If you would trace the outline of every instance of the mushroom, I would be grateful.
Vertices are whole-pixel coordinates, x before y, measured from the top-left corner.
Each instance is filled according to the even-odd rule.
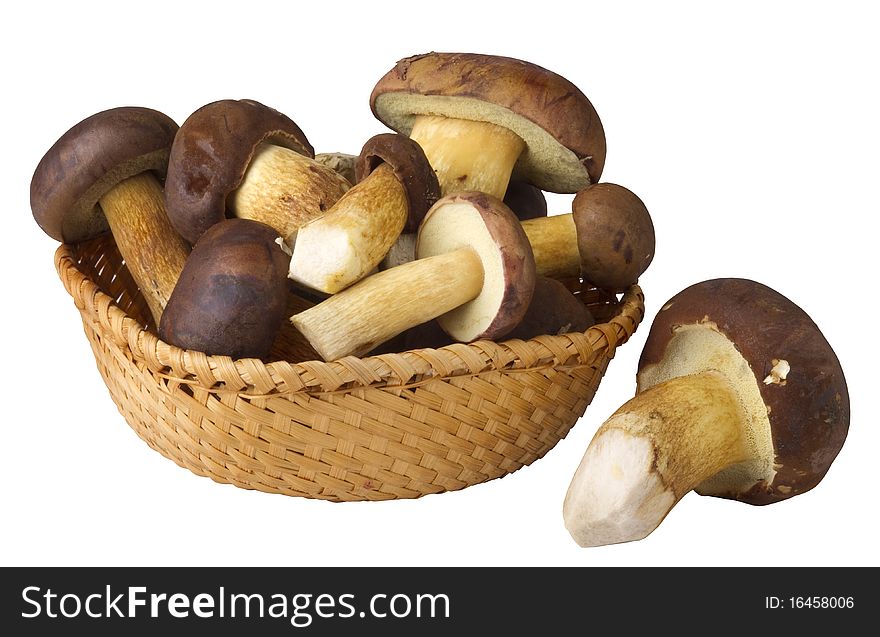
[[[587,309],[562,282],[537,274],[532,298],[527,311],[517,326],[504,337],[508,339],[518,339],[527,340],[540,335],[557,335],[573,332],[583,332],[596,322]]]
[[[589,186],[578,193],[572,201],[572,213],[531,218],[521,222],[532,247],[538,274],[560,279],[578,279],[582,277],[597,287],[613,291],[622,291],[637,281],[653,260],[655,245],[654,228],[650,214],[640,198],[624,187],[609,182]],[[384,259],[383,267],[392,267],[414,259],[414,242],[406,244],[406,235],[402,235],[395,247]]]
[[[638,365],[637,393],[600,427],[587,449],[566,493],[563,509],[565,525],[578,545],[593,546],[643,539],[656,528],[675,504],[689,491],[756,504],[773,503],[808,491],[819,483],[843,445],[849,426],[849,399],[843,372],[833,349],[808,315],[790,300],[760,283],[743,279],[718,279],[695,284],[676,295],[663,306],[653,323]]]
[[[528,242],[516,217],[500,200],[483,193],[460,193],[441,199],[429,210],[417,233],[417,260],[372,275],[309,309],[289,319],[326,361],[350,355],[360,356],[407,329],[436,318],[443,329],[456,341],[469,342],[483,338],[499,338],[510,332],[525,314],[534,288],[534,263]]]
[[[33,216],[40,227],[52,238],[69,243],[84,241],[110,229],[119,250],[157,325],[189,252],[189,247],[173,228],[166,214],[160,178],[164,176],[177,124],[163,113],[142,107],[119,107],[100,112],[81,121],[61,136],[40,161],[31,180],[30,199]]]
[[[606,148],[604,130],[593,105],[575,85],[555,73],[530,63],[506,57],[461,53],[432,53],[400,60],[374,87],[370,100],[372,112],[382,122],[399,133],[408,135],[419,143],[437,174],[443,196],[460,191],[481,191],[502,199],[512,175],[547,191],[573,193],[599,180],[604,164]]]
[[[330,168],[343,177],[352,185],[357,184],[356,171],[356,164],[359,156],[338,152],[333,152],[329,153],[317,153],[315,156],[315,161]]]
[[[225,219],[211,226],[199,239],[193,249],[162,317],[159,329],[160,338],[181,348],[236,358],[266,358],[284,319],[288,304],[287,271],[290,257],[277,244],[278,232],[264,223],[245,219]]]
[[[403,232],[414,233],[428,210],[439,198],[439,188],[436,176],[418,144],[407,137],[395,134],[379,134],[365,142],[357,163],[357,184],[341,197],[327,213],[302,226],[292,240],[293,244],[289,276],[298,283],[326,293],[336,293],[362,278],[376,268]]]
[[[252,100],[221,100],[203,106],[188,117],[175,137],[169,161],[165,192],[169,217],[180,234],[192,244],[213,224],[227,217],[227,208],[237,217],[257,220],[272,226],[285,239],[301,225],[329,209],[351,186],[344,177],[314,160],[312,147],[299,127],[280,112]]]
[[[636,282],[653,260],[655,245],[654,227],[649,212],[639,197],[624,187],[610,183],[599,183],[579,191],[573,200],[571,213],[523,221],[523,228],[529,238],[535,257],[537,272],[555,278],[567,278],[579,275],[598,287],[620,292]]]
[[[511,180],[506,191],[503,201],[521,221],[541,217],[546,217],[548,213],[546,199],[543,192],[538,188],[524,181],[516,180]]]
[[[505,340],[516,339],[528,340],[540,335],[557,335],[572,332],[582,332],[594,324],[595,320],[589,311],[562,282],[538,275],[535,280],[534,291],[526,313],[514,329],[504,336]],[[443,347],[454,342],[440,326],[436,318],[408,329],[371,351],[369,355],[418,349]]]

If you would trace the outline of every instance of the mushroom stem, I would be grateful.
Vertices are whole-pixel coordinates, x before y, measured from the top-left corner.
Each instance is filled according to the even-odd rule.
[[[525,147],[523,140],[511,131],[491,123],[419,114],[415,118],[409,137],[418,142],[437,175],[442,195],[465,191],[480,191],[494,196],[500,200],[504,197],[514,166]]]
[[[579,250],[576,227],[572,213],[524,220],[522,226],[529,240],[534,254],[537,274],[555,278],[579,276],[581,267],[581,256]]]
[[[403,230],[407,217],[408,207],[405,189],[388,164],[382,164],[367,177],[341,197],[329,212],[305,225],[296,233],[289,275],[294,281],[325,293],[336,293],[362,278],[379,264]]]
[[[735,390],[724,374],[716,371],[705,371],[694,375],[676,377],[645,390],[626,403],[600,427],[590,444],[572,480],[565,498],[563,512],[566,528],[580,546],[595,546],[639,540],[651,533],[684,495],[722,470],[751,458],[747,437],[747,416]]]
[[[351,355],[360,356],[407,329],[430,320],[466,303],[479,295],[483,286],[483,268],[481,260],[473,248],[465,247],[447,253],[422,259],[372,275],[309,309],[292,316],[290,320],[322,357],[328,361]]]
[[[264,142],[258,147],[239,186],[228,198],[229,206],[236,217],[260,221],[272,227],[285,239],[306,223],[328,211],[350,187],[347,180],[330,168],[308,157],[287,148]]]
[[[166,214],[162,187],[152,172],[143,172],[119,183],[103,195],[99,201],[120,253],[151,312],[155,325],[157,325],[177,282],[190,250],[188,245],[173,228]]]

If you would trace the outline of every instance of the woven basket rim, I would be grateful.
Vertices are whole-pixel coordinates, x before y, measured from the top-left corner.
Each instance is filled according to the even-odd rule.
[[[125,311],[78,267],[75,246],[62,243],[55,252],[54,261],[59,276],[83,318],[96,324],[138,363],[166,382],[212,392],[231,392],[254,397],[284,394],[313,394],[344,391],[364,387],[407,388],[438,378],[473,375],[494,371],[512,373],[547,368],[571,368],[590,365],[601,355],[611,359],[616,348],[630,338],[644,317],[644,296],[638,283],[625,290],[615,316],[582,332],[539,336],[526,341],[517,339],[498,342],[483,340],[467,344],[457,343],[441,347],[382,354],[360,358],[351,356],[333,361],[310,360],[293,363],[282,360],[264,362],[258,359],[234,359],[176,347],[162,340]]]

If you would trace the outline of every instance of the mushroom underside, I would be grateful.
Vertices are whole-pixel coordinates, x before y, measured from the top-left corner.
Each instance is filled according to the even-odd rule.
[[[697,374],[707,371],[718,371],[727,378],[746,415],[743,434],[752,459],[728,467],[702,483],[695,489],[699,494],[728,497],[747,492],[758,483],[772,484],[776,473],[774,463],[776,457],[768,411],[760,392],[757,380],[749,364],[733,343],[710,322],[678,326],[668,344],[664,356],[660,362],[641,368],[637,380],[639,393],[670,379]]]
[[[517,162],[512,177],[526,181],[543,190],[554,192],[577,192],[591,183],[582,158],[558,142],[553,136],[538,125],[507,108],[475,98],[442,96],[429,96],[399,92],[380,94],[375,101],[376,111],[387,125],[398,132],[409,135],[417,115],[437,115],[454,118],[492,123],[512,131],[524,141],[526,148]]]

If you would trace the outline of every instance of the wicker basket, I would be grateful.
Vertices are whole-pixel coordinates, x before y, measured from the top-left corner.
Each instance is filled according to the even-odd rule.
[[[79,245],[61,245],[54,256],[59,276],[78,308],[100,372],[116,405],[130,426],[151,447],[193,473],[246,489],[339,501],[409,498],[459,489],[508,474],[544,456],[583,415],[617,346],[632,335],[645,314],[641,290],[635,285],[620,298],[585,288],[576,292],[600,322],[585,332],[498,343],[488,341],[329,362],[320,362],[292,327],[279,336],[271,364],[251,359],[238,360],[179,349],[160,340],[145,319],[149,313],[109,234]],[[291,294],[293,312],[298,300]]]

